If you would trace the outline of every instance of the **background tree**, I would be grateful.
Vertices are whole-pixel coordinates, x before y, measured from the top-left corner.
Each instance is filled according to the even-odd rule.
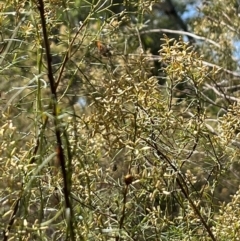
[[[195,16],[185,22],[182,14],[193,2],[168,1],[94,1],[90,2],[46,1],[32,1],[8,2],[1,5],[1,20],[2,46],[0,62],[2,99],[1,134],[0,150],[1,156],[1,224],[3,240],[208,240],[237,240],[239,233],[238,223],[239,173],[238,155],[239,151],[238,57],[237,53],[238,39],[238,18],[235,1],[210,1],[197,5]]]

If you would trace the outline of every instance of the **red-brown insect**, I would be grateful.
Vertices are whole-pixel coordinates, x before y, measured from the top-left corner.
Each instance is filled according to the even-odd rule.
[[[100,54],[105,57],[110,57],[112,54],[110,50],[111,49],[110,46],[105,44],[98,40],[96,41],[96,45]]]
[[[134,176],[130,175],[132,174],[127,174],[124,178],[125,183],[127,186],[131,184],[132,184],[132,183],[134,180]]]

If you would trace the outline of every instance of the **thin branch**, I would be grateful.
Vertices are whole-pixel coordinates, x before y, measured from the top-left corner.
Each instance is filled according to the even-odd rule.
[[[66,65],[70,57],[71,49],[77,37],[81,30],[82,30],[83,26],[85,26],[85,23],[82,23],[77,32],[70,43],[66,54],[63,60],[63,62],[60,68],[58,77],[57,78],[55,85],[55,89],[57,90],[59,84],[63,73]]]
[[[208,89],[212,89],[216,95],[217,94],[219,96],[233,101],[240,102],[240,99],[236,97],[227,95],[221,93],[214,87],[208,84],[204,84]]]
[[[162,33],[160,32],[167,33],[171,33],[176,34],[189,36],[195,39],[200,40],[207,42],[208,42],[219,48],[222,47],[219,44],[214,41],[202,36],[197,35],[192,33],[180,30],[163,29],[153,29],[149,30],[145,30],[140,32],[140,34],[153,33]]]
[[[210,63],[206,61],[202,61],[202,62],[205,66],[214,67],[227,73],[236,77],[240,77],[240,72],[234,71],[229,70],[222,67],[218,65]]]
[[[66,162],[64,154],[63,146],[61,138],[62,133],[58,123],[57,116],[57,106],[58,100],[53,72],[52,67],[52,58],[50,48],[49,40],[47,31],[47,27],[45,17],[45,12],[44,1],[42,0],[38,0],[37,6],[40,13],[42,30],[43,34],[43,38],[46,51],[46,56],[48,72],[48,77],[50,85],[51,92],[52,98],[53,113],[54,119],[55,132],[57,143],[57,156],[60,162],[63,178],[65,204],[66,206],[66,217],[70,234],[70,240],[74,241],[75,239],[75,234],[73,222],[73,212],[70,200],[70,186],[68,180],[68,174],[66,168]]]
[[[236,71],[232,71],[224,68],[219,65],[215,64],[205,61],[201,61],[203,65],[215,68],[231,75],[235,77],[240,77],[240,72]],[[156,55],[152,55],[148,54],[150,55],[142,55],[142,56],[147,57],[150,59],[148,60],[158,61],[162,61],[162,60],[161,56]],[[129,56],[134,56],[137,54],[132,54]]]
[[[3,231],[3,241],[7,241],[9,237],[9,233],[12,226],[15,220],[17,212],[18,212],[19,204],[21,200],[21,194],[20,196],[16,201],[14,205],[14,208],[12,214],[10,218],[10,220],[7,226],[6,230]]]
[[[3,61],[4,60],[6,55],[10,49],[11,46],[17,34],[19,29],[24,21],[25,21],[26,17],[25,15],[19,22],[15,29],[14,30],[12,36],[11,36],[7,45],[5,49],[4,47],[4,51],[1,54],[0,62],[0,66],[2,65]]]
[[[161,152],[156,143],[153,143],[153,144],[147,141],[146,141],[149,145],[153,147],[156,152],[157,156],[158,154],[159,159],[164,159],[178,175],[178,176],[176,179],[176,181],[182,192],[185,197],[189,202],[196,215],[197,215],[201,222],[204,227],[211,238],[211,240],[216,241],[216,239],[210,227],[202,215],[199,209],[192,199],[188,192],[188,186],[184,177],[183,176],[174,165],[168,157]]]

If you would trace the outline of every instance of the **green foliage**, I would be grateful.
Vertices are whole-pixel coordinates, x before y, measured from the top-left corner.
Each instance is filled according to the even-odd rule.
[[[3,240],[198,240],[238,240],[239,234],[239,160],[239,110],[237,61],[233,59],[234,51],[232,39],[238,20],[234,15],[228,24],[226,14],[233,12],[234,4],[230,0],[226,10],[220,0],[201,8],[202,14],[208,16],[212,10],[212,21],[217,24],[211,25],[207,17],[200,25],[201,17],[192,20],[196,32],[202,36],[190,35],[204,42],[185,43],[182,37],[175,39],[161,33],[161,38],[147,34],[146,27],[153,28],[152,22],[147,25],[146,19],[154,16],[161,5],[148,1],[89,1],[40,1],[10,1],[0,4],[1,11],[0,18],[2,39],[0,64],[1,84],[0,156],[1,167],[0,214]],[[152,75],[158,71],[164,83],[159,85],[159,76]],[[223,27],[218,12],[220,8],[224,22]],[[185,7],[180,3],[175,8],[180,11]],[[172,35],[181,32],[164,29]],[[160,65],[161,69],[156,69],[156,60]],[[169,16],[174,11],[164,10]],[[154,38],[158,39],[158,44],[154,43]],[[155,50],[151,48],[153,42]]]

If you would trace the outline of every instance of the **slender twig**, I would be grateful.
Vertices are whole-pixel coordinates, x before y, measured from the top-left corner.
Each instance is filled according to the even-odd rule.
[[[140,34],[153,33],[169,33],[183,35],[189,36],[195,39],[204,41],[210,43],[215,46],[219,48],[221,47],[220,44],[219,44],[212,40],[205,37],[201,36],[188,32],[180,30],[163,29],[153,29],[149,30],[144,30],[140,32]]]
[[[21,198],[21,195],[16,201],[14,205],[14,208],[12,214],[10,218],[10,220],[5,231],[3,233],[3,241],[7,241],[9,237],[9,233],[12,226],[16,217],[16,216],[18,209]]]
[[[141,53],[145,52],[144,51],[141,39],[139,31],[137,27],[136,26],[136,30],[139,42],[139,45]]]
[[[59,84],[63,73],[66,65],[70,57],[71,49],[71,48],[75,41],[78,35],[82,29],[85,24],[81,24],[81,25],[69,45],[68,50],[63,60],[63,62],[60,68],[58,77],[57,78],[55,85],[55,89],[57,90]]]
[[[235,77],[240,77],[240,72],[238,71],[232,71],[228,69],[222,67],[222,66],[215,64],[205,61],[201,61],[201,62],[204,66],[208,66],[214,68],[216,68],[216,70],[222,71],[229,74],[230,75],[234,76]],[[161,56],[148,54],[143,54],[145,55],[141,55],[143,56],[149,59],[149,60],[156,61],[161,61],[162,63],[163,59]],[[136,56],[138,55],[139,57],[139,54],[129,54],[129,56]]]
[[[119,223],[119,234],[120,235],[116,236],[116,241],[119,241],[120,240],[121,230],[123,229],[124,225],[124,221],[126,214],[126,209],[127,195],[129,186],[132,182],[133,180],[133,176],[130,174],[129,174],[125,176],[125,184],[123,196],[123,204],[121,216]]]
[[[198,217],[209,235],[213,241],[216,241],[216,239],[210,227],[205,220],[201,213],[199,209],[192,199],[189,193],[189,189],[186,181],[183,175],[171,161],[159,148],[157,144],[148,140],[146,140],[144,141],[155,150],[157,155],[160,160],[164,159],[168,164],[175,172],[177,174],[176,181],[186,199],[188,200],[194,212]]]
[[[38,6],[37,6],[40,13],[42,30],[43,34],[43,38],[46,52],[47,67],[48,71],[48,79],[50,84],[50,88],[52,97],[53,115],[54,119],[55,133],[57,141],[57,155],[60,162],[63,177],[64,189],[63,187],[66,209],[66,215],[69,233],[70,233],[70,240],[75,240],[75,235],[73,221],[73,212],[70,200],[70,186],[68,180],[68,175],[66,169],[66,163],[61,137],[62,133],[57,119],[57,106],[58,100],[53,72],[52,67],[52,59],[48,37],[47,28],[45,17],[45,13],[44,2],[43,0],[38,0]]]
[[[208,84],[204,84],[208,89],[212,89],[214,92],[216,94],[221,97],[225,97],[223,98],[228,99],[233,101],[240,102],[240,99],[236,97],[223,94],[218,91],[215,87]]]
[[[12,35],[3,51],[1,50],[0,66],[1,64],[2,66],[2,62],[4,61],[6,55],[9,51],[11,46],[14,41],[20,27],[25,20],[26,18],[26,16],[24,16],[19,22],[15,29],[14,30]]]
[[[72,39],[68,47],[67,53],[66,54],[63,60],[62,64],[60,68],[59,74],[56,80],[55,87],[57,89],[59,84],[65,68],[68,61],[71,57],[71,53],[72,47],[77,37],[83,28],[86,24],[88,20],[90,15],[94,12],[96,12],[96,9],[99,3],[100,5],[101,1],[99,0],[94,6],[92,10],[89,14],[88,17],[86,17],[84,22],[81,22],[78,30]]]
[[[222,67],[216,64],[211,63],[206,61],[202,61],[203,65],[211,67],[217,68],[217,69],[227,73],[236,77],[240,77],[240,72],[238,71],[232,71]]]

